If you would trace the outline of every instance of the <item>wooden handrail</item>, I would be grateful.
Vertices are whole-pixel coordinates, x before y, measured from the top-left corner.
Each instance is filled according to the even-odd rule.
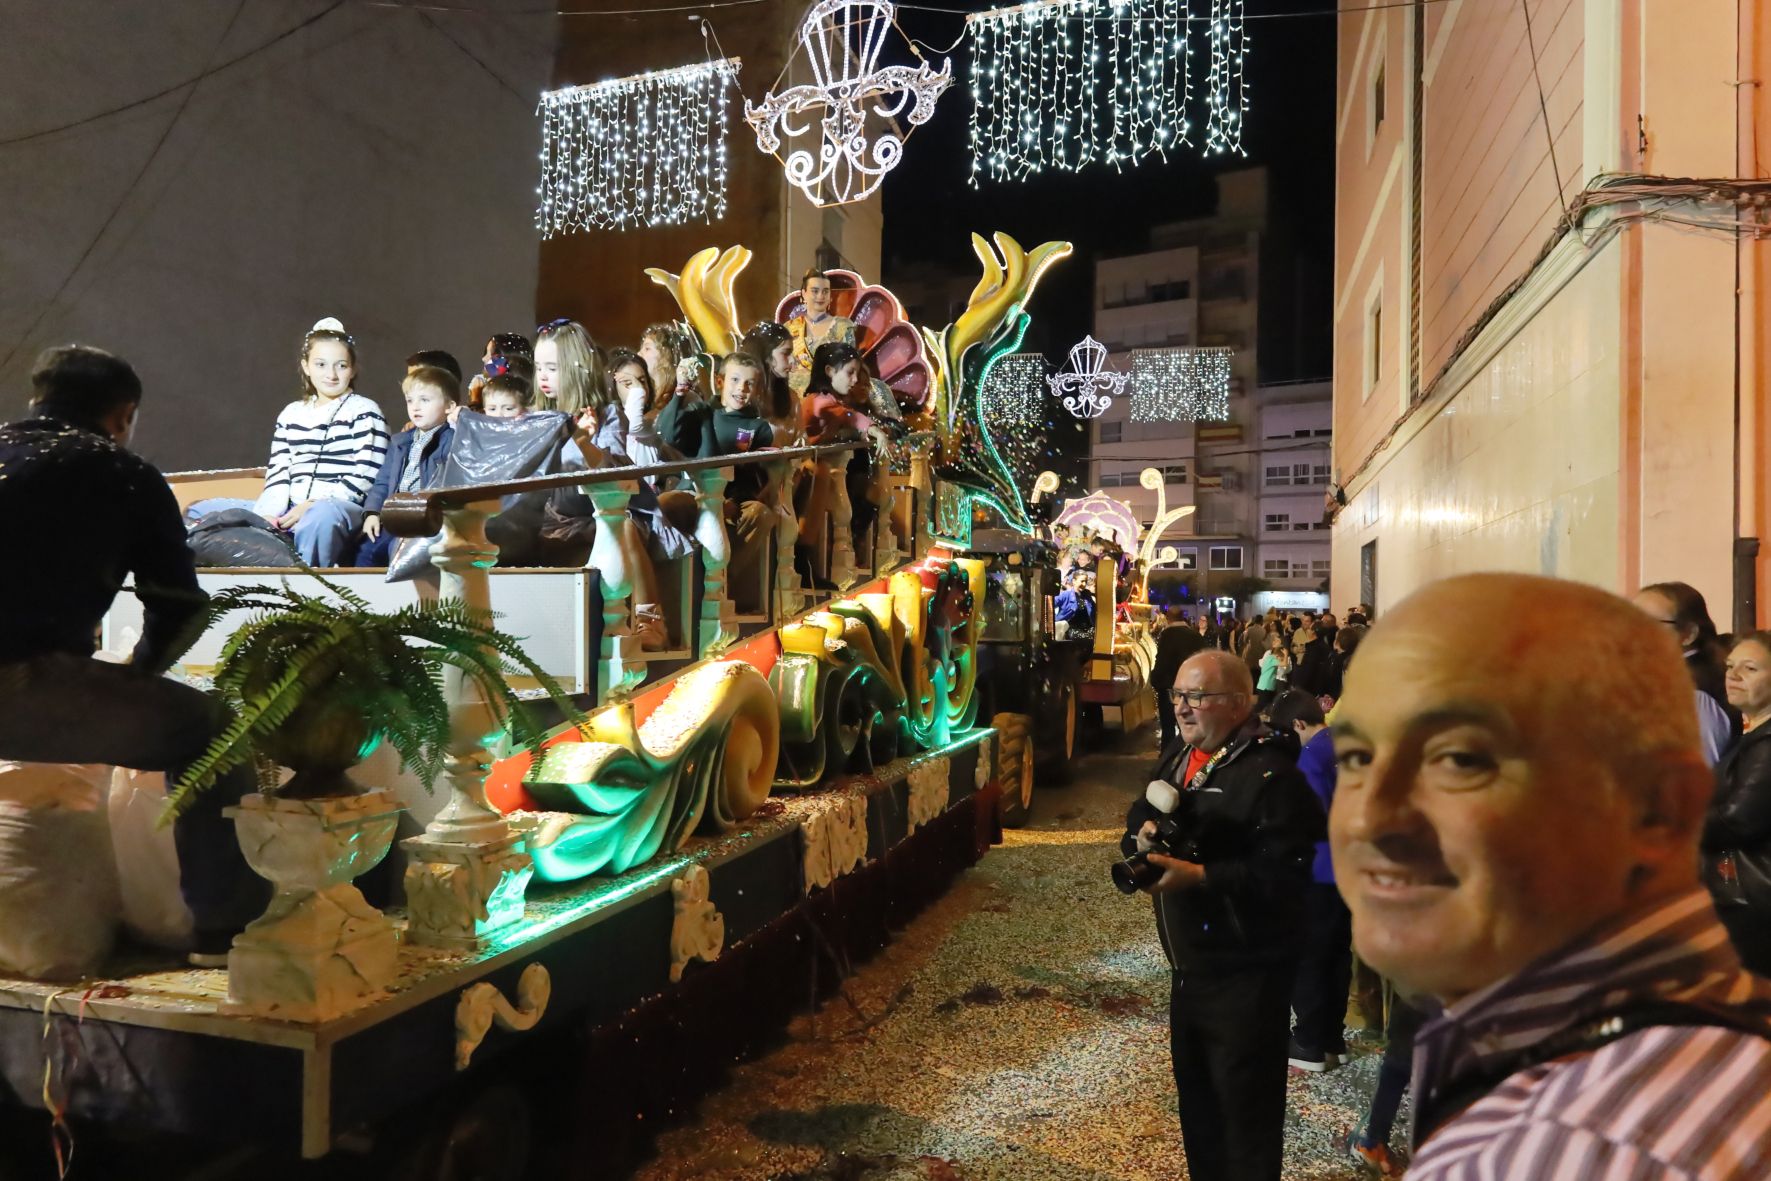
[[[657,464],[602,467],[488,484],[456,486],[390,494],[380,513],[382,527],[395,536],[430,536],[442,528],[444,510],[518,494],[655,477],[670,477],[702,471],[810,459],[868,448],[866,439],[850,442],[781,449],[766,449],[730,455],[665,462]]]

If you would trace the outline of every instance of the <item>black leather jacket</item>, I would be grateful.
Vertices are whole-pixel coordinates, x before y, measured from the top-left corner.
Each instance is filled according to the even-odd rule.
[[[1716,767],[1717,787],[1706,817],[1702,840],[1704,879],[1719,903],[1771,906],[1771,725],[1746,732]],[[1736,866],[1735,881],[1730,881],[1717,872],[1718,861],[1724,855],[1732,855]]]
[[[1199,785],[1192,803],[1205,879],[1203,886],[1154,896],[1159,936],[1172,968],[1178,971],[1223,970],[1295,958],[1300,952],[1304,901],[1316,842],[1326,837],[1326,818],[1319,800],[1295,767],[1295,748],[1281,735],[1260,727],[1257,720],[1231,741],[1230,749]],[[1179,739],[1164,752],[1154,775],[1187,790],[1181,781],[1191,748]],[[1127,857],[1136,851],[1136,833],[1158,813],[1140,796],[1128,812],[1122,848]]]

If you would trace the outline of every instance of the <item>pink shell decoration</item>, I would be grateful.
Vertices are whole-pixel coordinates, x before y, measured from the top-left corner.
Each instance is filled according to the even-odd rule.
[[[852,320],[857,326],[857,344],[869,369],[891,389],[905,413],[926,407],[934,384],[925,345],[919,331],[906,320],[901,304],[889,290],[879,285],[867,285],[856,272],[840,269],[827,271],[832,287],[832,313]],[[793,291],[779,303],[775,319],[782,324],[804,310],[800,291]]]

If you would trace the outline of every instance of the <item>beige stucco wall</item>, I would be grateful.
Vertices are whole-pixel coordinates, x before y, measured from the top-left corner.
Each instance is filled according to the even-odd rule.
[[[1523,571],[1576,579],[1616,589],[1619,576],[1620,403],[1618,396],[1620,247],[1615,241],[1602,250],[1414,433],[1382,454],[1374,475],[1353,495],[1336,524],[1333,549],[1333,603],[1339,608],[1359,601],[1360,546],[1378,537],[1378,603],[1380,612],[1426,582],[1446,575],[1483,570]]]

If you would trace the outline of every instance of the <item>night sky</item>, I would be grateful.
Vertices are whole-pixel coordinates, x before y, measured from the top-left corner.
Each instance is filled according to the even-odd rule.
[[[910,136],[904,160],[884,184],[884,270],[888,283],[896,267],[926,262],[977,275],[969,233],[1006,230],[1025,246],[1060,237],[1075,242],[1076,254],[1051,272],[1033,301],[1034,324],[1026,345],[1057,363],[1092,326],[1093,259],[1143,250],[1150,225],[1212,213],[1216,172],[1259,164],[1268,166],[1272,222],[1263,248],[1260,368],[1263,381],[1326,376],[1329,372],[1333,213],[1333,156],[1336,22],[1325,0],[1248,0],[1248,94],[1243,157],[1203,158],[1198,148],[1184,148],[1165,163],[1155,157],[1118,173],[1104,164],[1073,174],[1047,173],[1024,182],[969,185],[969,44],[952,50],[954,82],[933,120]],[[900,8],[899,22],[907,34],[938,48],[959,36],[962,16]],[[1202,139],[1204,34],[1194,25],[1194,139]],[[942,7],[982,9],[995,6],[975,0],[936,0]],[[1192,0],[1193,13],[1210,13],[1209,0]]]

